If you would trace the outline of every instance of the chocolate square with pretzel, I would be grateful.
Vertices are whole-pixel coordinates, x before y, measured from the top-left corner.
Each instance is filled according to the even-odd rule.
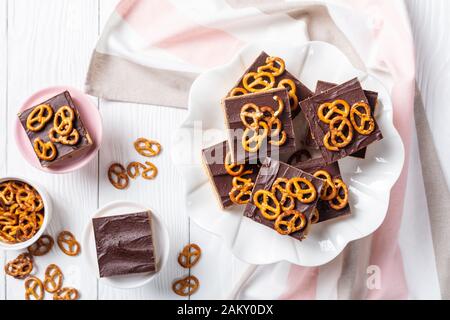
[[[152,223],[151,212],[142,212],[106,217],[92,218],[94,232],[100,277],[107,277],[132,274],[145,273],[152,273],[157,271],[156,253]]]
[[[327,165],[323,159],[312,159],[306,161],[295,163],[293,166],[311,174],[317,178],[326,181],[322,190],[317,206],[317,213],[312,220],[313,224],[322,222],[342,217],[350,216],[351,212],[349,201],[349,191],[348,187],[342,178],[340,168],[338,162]]]
[[[364,89],[364,94],[365,94],[369,103],[370,108],[373,115],[375,114],[376,108],[378,104],[378,93],[373,91],[365,90]],[[338,85],[333,83],[322,81],[318,81],[316,86],[316,90],[315,92],[316,94],[320,94],[325,92],[337,86]],[[353,157],[364,159],[366,155],[367,148],[364,148],[351,155]],[[311,139],[316,146],[317,146],[317,143],[312,139]]]
[[[313,92],[287,70],[284,60],[278,57],[271,57],[266,52],[262,52],[255,60],[249,68],[245,71],[243,75],[238,81],[235,87],[228,93],[227,97],[238,96],[245,94],[250,94],[269,90],[282,87],[288,89],[291,103],[291,115],[294,119],[301,111],[299,104],[302,101],[314,95]]]
[[[249,200],[259,169],[259,165],[255,164],[234,165],[231,161],[231,155],[229,151],[228,141],[224,141],[211,147],[207,148],[202,151],[202,159],[205,170],[209,178],[222,209],[226,209],[235,205],[245,205]]]
[[[312,135],[318,145],[323,157],[327,163],[332,163],[355,153],[365,148],[371,144],[382,139],[383,137],[375,118],[375,116],[372,112],[367,98],[357,78],[335,87],[323,93],[314,96],[304,101],[300,104],[303,111],[309,124]]]
[[[306,172],[282,162],[269,158],[267,158],[262,165],[255,183],[250,203],[245,207],[244,216],[249,218],[274,230],[281,234],[290,236],[300,241],[304,239],[308,233],[313,215],[319,199],[320,194],[324,185],[324,181]]]
[[[23,127],[40,162],[42,167],[56,166],[67,159],[75,157],[88,150],[92,147],[93,143],[92,139],[87,129],[84,125],[79,112],[69,92],[66,91],[18,114],[19,120]]]
[[[277,157],[281,154],[290,153],[296,149],[295,137],[288,93],[286,89],[275,89],[264,92],[228,98],[223,101],[223,105],[229,134],[229,141],[232,152],[232,161],[239,164],[248,162],[253,163],[261,162],[267,157]]]

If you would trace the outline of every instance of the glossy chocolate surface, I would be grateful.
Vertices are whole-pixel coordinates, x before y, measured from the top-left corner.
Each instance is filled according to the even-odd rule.
[[[296,200],[295,210],[304,213],[308,221],[308,225],[302,230],[289,235],[298,240],[303,240],[309,231],[310,223],[309,224],[314,208],[316,207],[320,192],[323,185],[323,181],[314,177],[311,175],[299,169],[267,157],[262,166],[257,177],[253,194],[259,190],[266,190],[270,191],[274,182],[279,178],[283,178],[290,179],[296,177],[302,177],[312,182],[317,191],[317,198],[312,204],[304,204]],[[253,203],[253,199],[245,208],[244,215],[249,218],[270,228],[274,229],[275,222],[265,219],[260,213],[258,208]]]
[[[142,212],[108,217],[93,218],[93,223],[97,254],[100,277],[107,277],[156,271],[155,252],[150,212]]]
[[[233,158],[235,162],[240,163],[257,160],[261,162],[268,156],[293,152],[296,148],[293,124],[289,107],[289,98],[286,89],[276,89],[265,92],[229,98],[225,99],[223,103],[223,107],[225,112],[227,126],[229,130],[229,141],[233,151]],[[259,151],[255,153],[250,153],[244,150],[241,140],[245,127],[240,117],[242,107],[249,103],[253,103],[259,107],[268,106],[276,111],[278,108],[278,104],[274,97],[276,96],[280,97],[285,105],[284,111],[278,117],[282,124],[283,128],[287,136],[286,142],[281,146],[274,146],[265,141]]]
[[[312,96],[313,96],[313,92],[308,88],[288,71],[289,66],[286,66],[285,71],[279,76],[275,78],[275,88],[278,86],[279,82],[285,79],[290,79],[295,83],[298,100],[300,102]],[[242,81],[243,77],[250,72],[256,72],[259,67],[266,65],[266,61],[269,56],[266,52],[262,52],[256,59],[251,66],[247,69],[243,75],[238,81],[235,87],[239,87],[243,88]],[[299,105],[297,108],[293,108],[294,110],[291,115],[294,119],[301,111]]]
[[[361,135],[355,130],[353,130],[353,140],[348,146],[336,152],[328,150],[323,144],[324,135],[329,132],[329,125],[324,123],[318,118],[317,111],[321,104],[334,101],[340,99],[347,101],[351,107],[354,103],[361,102],[369,103],[359,82],[356,78],[350,81],[335,87],[323,93],[306,100],[301,103],[301,107],[309,123],[313,137],[318,144],[324,158],[327,163],[332,163],[350,155],[366,147],[372,143],[381,140],[383,137],[375,119],[375,130],[369,135]]]
[[[81,119],[79,112],[74,104],[69,92],[67,91],[53,97],[46,101],[39,104],[48,104],[53,110],[54,115],[60,107],[65,106],[71,107],[75,111],[74,129],[78,130],[80,137],[79,142],[75,145],[72,146],[59,143],[54,143],[57,150],[57,156],[54,160],[50,162],[39,159],[40,162],[43,167],[49,167],[57,164],[82,152],[86,151],[91,147],[93,143],[91,138]],[[53,117],[45,126],[42,130],[35,132],[28,130],[26,124],[28,115],[33,111],[36,106],[35,106],[18,114],[21,123],[32,145],[36,138],[40,138],[45,142],[49,141],[48,133],[53,126]]]
[[[232,188],[232,183],[233,177],[228,174],[224,166],[226,154],[229,152],[228,142],[225,141],[204,150],[202,152],[202,157],[204,166],[222,208],[229,208],[235,204],[230,200],[229,193]],[[259,165],[253,164],[245,164],[245,171],[252,170],[252,174],[244,176],[244,178],[250,178],[255,182],[259,169]]]

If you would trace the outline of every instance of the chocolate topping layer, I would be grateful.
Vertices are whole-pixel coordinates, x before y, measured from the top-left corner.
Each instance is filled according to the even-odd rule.
[[[293,152],[296,148],[294,132],[289,105],[289,98],[286,89],[276,89],[265,92],[229,98],[225,99],[223,103],[227,126],[229,130],[229,141],[233,147],[233,158],[235,162],[242,163],[257,159],[262,161],[265,157],[273,155]],[[273,146],[266,141],[257,153],[249,153],[244,150],[241,141],[245,127],[241,120],[240,115],[242,107],[251,102],[259,107],[267,106],[271,107],[275,112],[278,108],[278,104],[274,97],[276,96],[280,97],[285,105],[284,110],[278,118],[281,122],[284,130],[287,136],[287,141],[281,146]]]
[[[155,259],[155,251],[151,221],[151,212],[142,212],[108,217],[93,218],[93,223],[96,245],[100,277],[107,277],[121,275],[149,272],[155,272],[157,269]]]
[[[327,163],[332,163],[350,155],[366,147],[374,142],[382,139],[383,137],[374,117],[375,123],[375,129],[373,133],[367,136],[359,134],[356,130],[353,130],[353,140],[348,146],[336,152],[328,150],[323,144],[324,135],[329,132],[329,125],[324,123],[318,118],[317,111],[321,104],[334,101],[340,99],[347,101],[351,107],[354,103],[361,102],[369,103],[359,82],[356,78],[350,81],[335,87],[323,93],[310,98],[301,103],[301,107],[309,123],[313,137],[319,145],[322,154]]]
[[[53,114],[55,114],[61,106],[70,106],[75,111],[74,129],[78,130],[80,137],[79,142],[75,145],[72,146],[59,143],[54,143],[58,153],[56,159],[50,162],[39,159],[40,162],[43,167],[48,167],[56,165],[64,160],[75,156],[80,153],[88,150],[93,144],[92,140],[88,132],[83,123],[77,108],[74,104],[69,92],[66,91],[53,97],[46,101],[39,104],[48,104],[53,110]],[[42,130],[35,132],[28,130],[26,124],[28,115],[33,111],[36,106],[35,106],[18,114],[21,123],[32,145],[33,145],[35,139],[40,138],[45,142],[49,141],[48,133],[53,126],[53,117]]]
[[[316,207],[323,184],[322,180],[318,179],[307,173],[299,169],[273,159],[267,158],[262,165],[256,181],[252,196],[252,201],[245,207],[244,216],[273,229],[276,222],[267,220],[259,213],[259,209],[253,204],[253,195],[259,190],[266,190],[270,191],[274,182],[275,182],[277,178],[285,178],[290,179],[296,177],[302,177],[312,182],[317,191],[317,198],[312,204],[304,204],[296,200],[295,210],[304,213],[307,218],[308,222],[307,226],[302,230],[289,235],[296,239],[303,240],[309,231],[310,223],[309,224],[314,208]]]

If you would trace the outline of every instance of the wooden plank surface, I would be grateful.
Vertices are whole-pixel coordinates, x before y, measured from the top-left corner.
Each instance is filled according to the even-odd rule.
[[[15,124],[17,109],[26,98],[38,90],[53,85],[67,85],[82,88],[92,49],[96,43],[98,30],[98,14],[97,1],[87,0],[43,0],[39,1],[16,0],[8,2],[8,59],[8,124]],[[30,166],[21,156],[15,145],[10,137],[7,150],[8,173],[26,176],[30,180],[42,182],[51,195],[54,208],[53,217],[47,232],[55,237],[61,230],[70,230],[80,239],[85,225],[90,215],[97,207],[97,180],[98,168],[96,159],[88,164],[85,168],[74,173],[62,175],[50,175]],[[36,258],[37,274],[41,278],[48,264],[55,263],[60,266],[65,276],[65,284],[74,286],[79,289],[84,299],[97,299],[96,280],[92,273],[86,271],[84,260],[81,256],[72,258],[64,255],[56,245],[48,255]],[[23,281],[7,277],[7,299],[23,299]],[[16,257],[18,252],[8,252],[8,259]]]

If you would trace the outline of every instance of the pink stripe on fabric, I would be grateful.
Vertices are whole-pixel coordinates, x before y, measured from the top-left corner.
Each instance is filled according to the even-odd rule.
[[[279,299],[288,300],[312,300],[316,298],[317,282],[318,278],[319,270],[318,268],[309,268],[298,266],[293,265],[290,270],[287,282],[289,285],[286,291],[282,295]]]
[[[185,14],[181,12],[167,0],[122,0],[116,8],[117,13],[148,43],[148,47],[155,47],[163,49],[189,63],[202,67],[207,68],[223,64],[230,60],[241,47],[246,44],[228,33],[221,30],[203,26],[193,21]]]

